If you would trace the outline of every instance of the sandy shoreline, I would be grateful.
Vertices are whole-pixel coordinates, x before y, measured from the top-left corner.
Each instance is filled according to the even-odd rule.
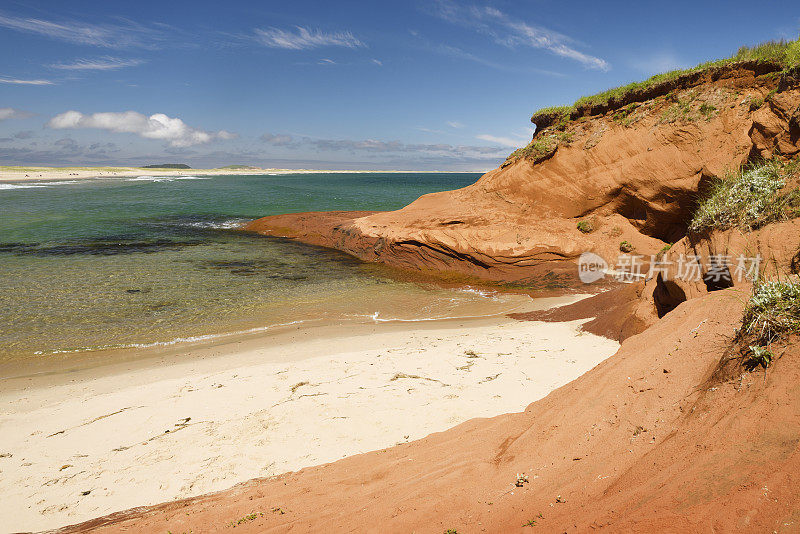
[[[521,410],[531,402],[583,374],[616,351],[618,343],[578,331],[580,322],[560,323],[519,322],[505,318],[426,325],[374,325],[370,331],[312,335],[276,343],[274,339],[220,342],[212,347],[175,349],[174,355],[110,367],[90,367],[61,375],[45,374],[3,381],[0,396],[0,489],[4,497],[0,505],[4,530],[38,530],[70,524],[115,511],[223,489],[254,477],[269,476],[416,439],[474,418]]]
[[[126,178],[142,176],[162,176],[169,177],[223,175],[262,175],[311,174],[374,173],[433,173],[449,171],[409,171],[387,170],[334,170],[251,168],[241,169],[154,169],[127,167],[100,168],[82,167],[71,168],[37,167],[16,168],[12,167],[0,167],[0,181],[36,181],[105,178]]]

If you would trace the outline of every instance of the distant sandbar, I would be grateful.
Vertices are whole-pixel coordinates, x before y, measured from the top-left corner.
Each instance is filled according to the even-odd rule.
[[[265,175],[288,174],[356,173],[431,173],[448,171],[414,171],[392,170],[340,170],[294,169],[260,168],[255,167],[200,169],[144,168],[130,167],[40,167],[0,166],[0,181],[48,180],[129,177],[133,177],[145,175],[170,176],[229,175]]]

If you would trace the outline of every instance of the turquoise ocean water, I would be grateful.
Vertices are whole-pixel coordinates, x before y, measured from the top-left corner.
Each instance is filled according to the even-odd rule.
[[[355,173],[164,178],[158,176],[0,184],[0,360],[106,348],[161,345],[283,325],[332,321],[417,320],[502,313],[516,305],[511,297],[466,288],[446,289],[396,279],[378,266],[364,264],[335,251],[244,233],[234,229],[240,222],[270,214],[322,210],[391,210],[404,206],[422,194],[466,186],[479,178],[477,174],[408,174]]]

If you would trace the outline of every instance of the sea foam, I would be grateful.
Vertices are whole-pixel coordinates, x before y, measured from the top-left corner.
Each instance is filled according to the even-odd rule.
[[[204,229],[232,230],[240,228],[245,223],[251,219],[236,218],[238,219],[231,219],[219,222],[205,221],[182,223],[181,226]]]
[[[25,183],[0,183],[0,190],[30,189],[33,188],[45,188],[53,186],[66,185],[78,183],[80,182],[77,180],[66,180],[62,181],[47,182]]]
[[[39,188],[46,187],[43,185],[19,184],[0,183],[0,190],[26,189],[33,188]]]
[[[178,180],[207,180],[211,177],[202,176],[204,177],[198,176],[150,176],[144,175],[136,177],[129,178],[125,181],[130,181],[135,182],[139,181],[146,182],[170,182]]]

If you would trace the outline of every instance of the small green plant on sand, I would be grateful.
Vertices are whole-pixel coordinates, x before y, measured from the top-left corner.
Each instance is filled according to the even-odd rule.
[[[558,134],[557,138],[558,142],[567,145],[571,144],[574,138],[574,133],[570,131],[565,131]]]
[[[545,136],[533,140],[525,147],[516,150],[509,155],[506,161],[512,162],[524,158],[538,161],[548,157],[554,153],[558,145],[558,138],[554,136]]]
[[[702,114],[704,118],[709,119],[713,116],[714,112],[718,109],[713,105],[705,102],[700,105],[699,111]]]
[[[749,348],[751,356],[745,361],[745,366],[752,370],[760,366],[766,369],[772,361],[774,357],[771,351],[764,347],[751,345]]]
[[[628,241],[626,240],[621,242],[619,246],[619,250],[624,253],[628,253],[634,251],[634,246]]]
[[[675,98],[676,102],[669,107],[663,114],[661,118],[662,122],[670,123],[677,121],[688,121],[692,119],[692,105],[696,97],[696,93],[689,91],[685,98]]]
[[[253,521],[259,517],[263,517],[263,513],[259,512],[259,513],[254,512],[243,517],[238,520],[230,522],[228,526],[235,527]]]
[[[740,334],[745,335],[754,342],[755,346],[765,347],[783,335],[800,331],[800,282],[796,278],[786,281],[769,281],[756,284],[744,312]]]
[[[616,111],[613,116],[613,120],[626,126],[630,125],[632,121],[631,116],[636,110],[638,108],[638,104],[632,103]]]
[[[764,97],[764,101],[766,102],[770,102],[777,93],[777,88],[773,88],[775,89],[770,90],[766,96]]]
[[[446,529],[444,532],[444,534],[458,534],[457,530],[452,528],[450,529]]]
[[[800,332],[800,280],[794,277],[787,280],[778,280],[757,282],[753,288],[753,292],[745,308],[741,326],[737,332],[737,339],[741,342],[746,340],[750,345],[744,353],[743,364],[746,369],[752,371],[760,367],[767,368],[774,362],[775,356],[768,346],[783,337]]]
[[[595,229],[590,221],[580,221],[578,222],[577,222],[576,226],[579,231],[583,233],[589,233],[591,232]]]

